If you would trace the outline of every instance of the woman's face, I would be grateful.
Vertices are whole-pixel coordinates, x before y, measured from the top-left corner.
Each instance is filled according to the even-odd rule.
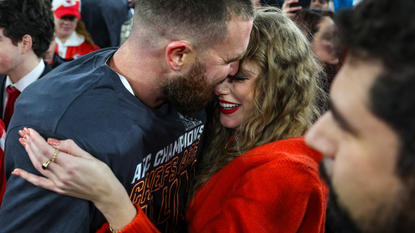
[[[240,69],[238,73],[234,76],[229,76],[215,87],[215,94],[219,100],[220,110],[220,121],[223,126],[227,128],[237,128],[245,120],[249,118],[254,110],[254,96],[255,80],[259,73],[259,67],[253,63],[245,63]]]
[[[319,30],[314,34],[314,38],[311,44],[311,48],[320,61],[333,65],[338,64],[339,60],[340,44],[338,36],[337,28],[334,22],[330,17],[326,16],[320,22],[318,26]]]
[[[55,32],[57,37],[61,40],[65,40],[70,37],[73,32],[76,28],[77,24],[79,20],[77,17],[69,15],[67,15],[60,18],[58,18],[55,16],[54,15],[55,27]]]

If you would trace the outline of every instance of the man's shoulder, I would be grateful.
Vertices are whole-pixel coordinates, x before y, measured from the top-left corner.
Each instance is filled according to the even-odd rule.
[[[28,87],[26,92],[29,94],[39,92],[44,92],[46,88],[50,92],[61,92],[69,88],[79,90],[88,86],[88,84],[95,82],[102,77],[116,76],[116,73],[109,67],[105,65],[105,60],[115,52],[115,49],[104,49],[92,53],[67,63],[61,65],[48,73],[40,80],[29,87]],[[65,94],[71,94],[72,92]]]
[[[116,49],[107,49],[83,58],[79,58],[80,61],[74,61],[60,66],[26,88],[24,92],[20,95],[15,107],[15,122],[18,124],[27,124],[31,123],[41,126],[37,123],[45,124],[45,119],[52,128],[56,126],[60,119],[74,102],[91,92],[104,88],[117,90],[121,92],[122,85],[116,73],[109,67],[105,65],[105,61]],[[96,99],[104,99],[112,93],[116,95],[116,91],[112,91],[98,97]],[[83,101],[85,106],[104,102],[93,102]]]
[[[66,62],[57,67],[48,74],[48,77],[58,75],[84,74],[86,70],[90,73],[91,69],[96,69],[101,67],[105,65],[105,61],[116,51],[116,48],[104,48],[106,49],[101,49],[90,53],[69,62]]]

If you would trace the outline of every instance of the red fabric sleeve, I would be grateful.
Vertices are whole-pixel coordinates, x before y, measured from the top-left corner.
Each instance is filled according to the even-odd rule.
[[[133,221],[123,229],[120,233],[140,233],[144,232],[149,233],[161,233],[158,230],[148,218],[144,213],[139,205],[135,204],[134,204],[137,210],[137,215]],[[109,229],[109,223],[107,222],[96,232],[99,233],[112,233]]]
[[[325,220],[325,193],[324,185],[311,169],[303,164],[285,161],[285,163],[273,164],[273,163],[253,169],[245,174],[234,184],[232,193],[220,202],[222,212],[203,227],[200,232],[283,232],[288,233],[292,232],[307,233],[323,233]],[[189,232],[195,232],[193,228]]]

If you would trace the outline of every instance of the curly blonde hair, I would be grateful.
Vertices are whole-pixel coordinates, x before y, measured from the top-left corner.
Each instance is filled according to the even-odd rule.
[[[320,98],[325,98],[324,93],[319,85],[321,77],[322,67],[310,49],[308,40],[291,20],[282,14],[279,9],[271,7],[257,9],[247,51],[240,64],[240,69],[243,73],[244,64],[253,63],[260,67],[260,72],[255,80],[254,103],[254,112],[250,118],[245,120],[237,129],[228,129],[221,125],[219,120],[220,114],[216,100],[210,131],[205,149],[190,193],[190,197],[218,171],[237,157],[254,148],[274,141],[296,137],[303,136],[313,123],[321,115],[318,105]],[[234,135],[234,142],[227,146],[229,140]]]

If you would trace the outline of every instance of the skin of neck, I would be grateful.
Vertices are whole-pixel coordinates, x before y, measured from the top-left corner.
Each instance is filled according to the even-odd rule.
[[[35,69],[41,60],[41,58],[37,57],[33,50],[31,50],[21,55],[22,57],[22,61],[14,68],[7,74],[14,85],[15,82],[16,83],[29,73],[34,69]]]
[[[57,38],[62,42],[60,43],[64,43],[74,34],[72,33],[76,33],[76,30],[72,31],[69,35],[65,36],[59,35],[57,33],[56,38]]]
[[[56,37],[64,44],[66,42],[69,37]]]
[[[172,79],[183,72],[187,71],[190,65],[186,65],[186,68],[179,71],[171,69],[166,60],[166,47],[170,41],[166,39],[162,39],[161,43],[157,43],[150,42],[149,36],[145,33],[143,28],[135,28],[139,30],[132,31],[130,37],[126,41],[115,53],[108,63],[111,68],[120,75],[124,76],[129,83],[136,97],[149,108],[157,108],[165,102],[165,98],[162,92],[162,87],[166,80]],[[136,32],[140,30],[140,34]]]

